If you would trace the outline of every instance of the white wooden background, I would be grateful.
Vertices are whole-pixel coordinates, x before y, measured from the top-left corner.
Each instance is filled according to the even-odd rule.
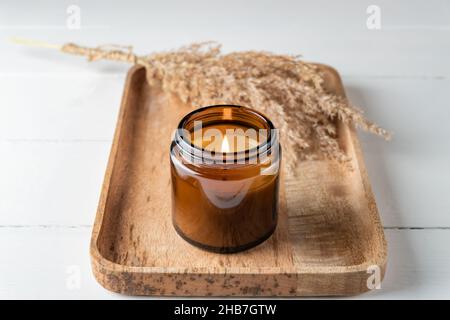
[[[61,0],[32,2],[12,0],[0,3],[0,298],[123,298],[105,290],[96,283],[90,271],[88,245],[128,65],[110,62],[88,63],[82,58],[62,54],[51,50],[22,47],[10,43],[8,39],[13,36],[37,39],[59,44],[69,41],[87,45],[110,43],[133,44],[138,53],[169,49],[195,41],[216,40],[223,43],[225,51],[252,49],[268,50],[280,53],[301,53],[305,59],[330,64],[341,72],[350,99],[364,109],[369,117],[395,133],[394,140],[388,144],[364,133],[360,134],[370,175],[389,246],[389,260],[387,274],[381,289],[354,298],[450,298],[450,84],[450,1],[386,1],[372,0],[332,1],[222,1],[170,0],[125,2]],[[369,30],[366,25],[368,5],[378,5],[381,10],[381,30]],[[81,8],[81,30],[67,29],[67,8],[73,3]],[[80,286],[70,282],[79,270]]]

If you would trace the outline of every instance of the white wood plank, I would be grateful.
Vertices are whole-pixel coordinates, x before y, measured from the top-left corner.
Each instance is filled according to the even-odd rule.
[[[79,225],[92,224],[95,214],[110,147],[111,142],[83,142],[85,143],[55,141],[51,142],[30,143],[0,142],[0,155],[1,159],[0,174],[0,192],[1,196],[0,207],[0,225],[39,225],[43,224],[62,225]]]
[[[450,136],[449,115],[447,98],[450,80],[369,78],[361,77],[344,77],[344,83],[351,102],[365,110],[369,118],[394,132],[393,140],[387,143],[376,137],[366,134],[360,134],[369,174],[384,226],[439,227],[450,227],[450,199],[447,194],[450,189],[450,150],[447,143]]]
[[[381,289],[373,291],[362,296],[362,298],[373,299],[450,299],[450,248],[447,244],[450,242],[450,230],[386,230],[389,256],[386,276],[381,285]]]
[[[85,299],[100,298],[118,298],[118,295],[111,294],[97,284],[90,269],[89,250],[90,228],[75,228],[71,229],[63,228],[0,228],[0,247],[3,254],[0,257],[0,299],[64,299],[81,298]]]
[[[375,2],[368,0],[354,0],[341,2],[319,1],[267,1],[253,0],[244,2],[236,0],[223,2],[174,0],[155,3],[132,0],[122,3],[115,3],[112,8],[108,1],[80,1],[81,23],[87,29],[69,30],[65,26],[67,18],[67,4],[59,1],[46,1],[33,5],[11,1],[2,1],[0,13],[0,35],[4,38],[11,36],[24,36],[59,43],[70,41],[92,45],[106,43],[133,44],[140,53],[169,49],[195,41],[216,40],[223,43],[225,50],[268,50],[283,53],[302,53],[305,59],[328,63],[340,69],[344,74],[371,75],[450,76],[450,65],[444,62],[450,54],[450,3],[444,0],[420,1],[395,1],[381,0],[374,3],[381,8],[381,30],[368,30],[366,23],[368,16],[366,9]],[[99,67],[89,65],[81,58],[64,57],[53,52],[25,49],[1,41],[2,58],[0,65],[1,72],[75,72]],[[116,68],[111,64],[106,64],[107,68]],[[111,8],[106,14],[104,8]]]
[[[0,96],[0,140],[85,140],[110,140],[113,134],[121,99],[126,74],[116,76],[109,74],[65,74],[55,75],[49,74],[38,76],[32,74],[26,75],[11,75],[3,76],[0,72],[0,85],[2,92]]]
[[[88,249],[90,236],[90,228],[0,228],[0,264],[0,298],[5,299],[19,298],[24,299],[38,298],[73,299],[77,298],[90,299],[107,299],[130,298],[108,292],[97,284],[91,273]],[[450,243],[450,230],[386,230],[389,247],[389,259],[387,273],[380,290],[350,298],[354,299],[450,299],[450,247],[442,244]]]

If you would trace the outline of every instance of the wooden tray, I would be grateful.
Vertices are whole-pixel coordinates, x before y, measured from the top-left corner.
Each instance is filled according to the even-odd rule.
[[[172,133],[178,122],[190,109],[174,97],[166,96],[157,88],[150,88],[145,79],[145,68],[133,67],[129,72],[92,236],[90,249],[93,272],[99,283],[109,290],[130,295],[223,296],[289,296],[352,295],[367,291],[368,267],[377,264],[383,278],[386,262],[386,242],[365,168],[359,143],[354,128],[339,124],[338,132],[341,145],[352,158],[353,172],[332,161],[313,161],[298,163],[300,178],[294,181],[282,179],[279,222],[276,232],[269,240],[251,250],[236,254],[224,255],[206,252],[190,245],[177,235],[171,224],[169,149]],[[326,72],[326,86],[344,96],[344,90],[338,73],[333,68],[322,66]]]

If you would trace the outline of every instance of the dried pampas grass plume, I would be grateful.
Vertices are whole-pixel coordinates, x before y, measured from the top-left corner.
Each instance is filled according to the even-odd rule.
[[[280,55],[264,52],[251,51],[222,54],[220,44],[213,42],[205,42],[182,47],[177,50],[140,56],[133,53],[132,48],[113,45],[88,48],[69,43],[59,48],[62,52],[87,56],[90,61],[102,59],[122,61],[146,66],[148,83],[161,85],[165,91],[177,95],[182,101],[195,107],[217,104],[234,104],[247,106],[265,113],[274,123],[281,133],[281,142],[285,151],[284,155],[288,169],[293,169],[297,160],[309,160],[325,157],[343,162],[349,161],[348,157],[339,146],[336,135],[336,121],[354,125],[389,140],[390,133],[366,119],[360,110],[350,105],[346,98],[327,92],[324,86],[323,74],[317,66],[300,60],[298,56]]]

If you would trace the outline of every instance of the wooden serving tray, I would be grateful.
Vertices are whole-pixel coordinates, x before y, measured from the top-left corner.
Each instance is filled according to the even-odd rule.
[[[148,87],[144,67],[133,67],[129,72],[91,240],[90,251],[94,275],[100,284],[109,290],[130,295],[221,296],[287,296],[352,295],[367,291],[368,268],[377,264],[383,278],[386,264],[386,242],[365,168],[360,146],[354,128],[342,124],[338,126],[339,141],[344,149],[352,158],[353,171],[333,161],[306,161],[298,164],[299,179],[293,180],[281,179],[279,223],[273,236],[262,244],[246,252],[225,255],[206,252],[190,245],[177,235],[171,223],[169,149],[172,133],[182,116],[192,109],[173,97],[165,95],[157,88]],[[322,66],[325,70],[327,88],[344,96],[344,90],[338,73],[330,67]]]

